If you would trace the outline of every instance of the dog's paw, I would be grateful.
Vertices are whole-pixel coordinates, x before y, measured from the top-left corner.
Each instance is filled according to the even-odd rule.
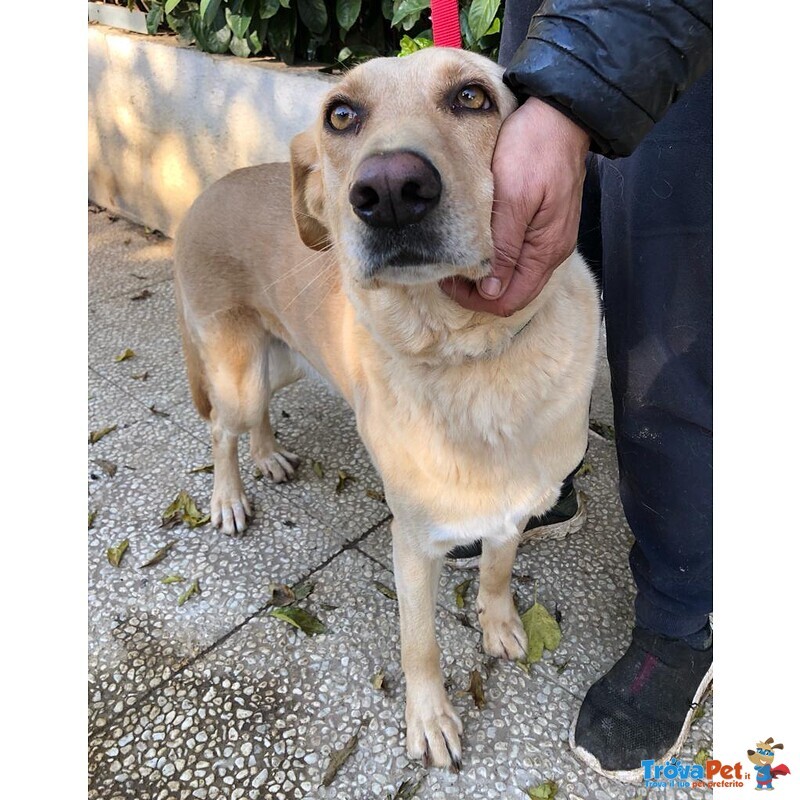
[[[462,767],[462,758],[460,736],[463,731],[462,724],[442,688],[431,697],[428,693],[414,700],[409,696],[406,711],[406,747],[408,758],[422,761],[425,766],[447,768],[457,773]]]
[[[243,490],[225,491],[219,490],[215,487],[211,501],[211,523],[215,528],[219,528],[227,535],[240,535],[246,530],[248,517],[252,516],[251,508]]]
[[[275,450],[267,456],[262,458],[254,458],[256,465],[261,472],[273,481],[277,483],[285,482],[290,480],[294,477],[296,469],[299,465],[301,460],[298,456],[288,451],[282,450]]]
[[[481,608],[479,603],[478,617],[483,633],[483,647],[485,652],[493,656],[510,660],[516,660],[525,658],[527,651],[527,636],[517,611],[509,597],[507,601],[496,600]]]

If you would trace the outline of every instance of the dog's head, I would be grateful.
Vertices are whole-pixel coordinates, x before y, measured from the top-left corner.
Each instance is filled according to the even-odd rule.
[[[475,279],[488,274],[491,255],[492,157],[501,122],[516,108],[516,100],[501,78],[503,70],[490,60],[469,52],[447,48],[428,48],[405,58],[377,58],[350,71],[325,99],[317,123],[292,141],[292,176],[295,222],[305,244],[318,250],[335,241],[343,267],[358,285],[367,288],[396,284],[425,284],[456,274]]]
[[[784,745],[781,743],[774,744],[774,739],[771,737],[762,742],[757,742],[757,751],[747,750],[748,758],[754,765],[763,766],[772,764],[775,756],[775,750],[779,749],[783,749]]]

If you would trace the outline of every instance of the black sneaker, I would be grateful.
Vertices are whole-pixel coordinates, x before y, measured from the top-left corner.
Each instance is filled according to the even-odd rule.
[[[707,649],[695,649],[682,640],[670,639],[638,627],[634,628],[632,642],[627,651],[605,676],[592,685],[586,695],[570,735],[570,746],[577,757],[595,771],[618,781],[640,783],[643,778],[642,761],[649,759],[664,762],[678,753],[686,738],[696,707],[708,690],[712,680],[713,645],[709,626],[707,630]]]
[[[544,515],[530,518],[520,538],[520,545],[536,540],[564,539],[567,535],[577,532],[586,521],[586,500],[584,494],[575,490],[571,480],[563,489],[555,506]],[[482,550],[481,539],[470,544],[456,547],[446,554],[446,563],[456,568],[465,569],[478,567]]]

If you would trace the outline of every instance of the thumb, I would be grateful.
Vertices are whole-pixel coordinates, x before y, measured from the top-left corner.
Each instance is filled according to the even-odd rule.
[[[486,299],[492,300],[500,297],[505,293],[516,269],[523,244],[527,226],[525,222],[515,217],[510,203],[495,203],[492,218],[492,235],[494,250],[490,274],[479,281],[476,286],[478,293]]]

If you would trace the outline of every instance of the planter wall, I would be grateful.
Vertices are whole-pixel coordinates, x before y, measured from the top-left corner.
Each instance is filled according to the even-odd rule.
[[[205,187],[234,169],[267,162],[288,161],[290,138],[308,126],[318,112],[320,99],[337,79],[310,68],[290,68],[274,62],[247,62],[231,57],[211,55],[179,45],[170,37],[138,37],[95,24],[89,27],[89,199],[131,219],[172,236],[189,206]]]

